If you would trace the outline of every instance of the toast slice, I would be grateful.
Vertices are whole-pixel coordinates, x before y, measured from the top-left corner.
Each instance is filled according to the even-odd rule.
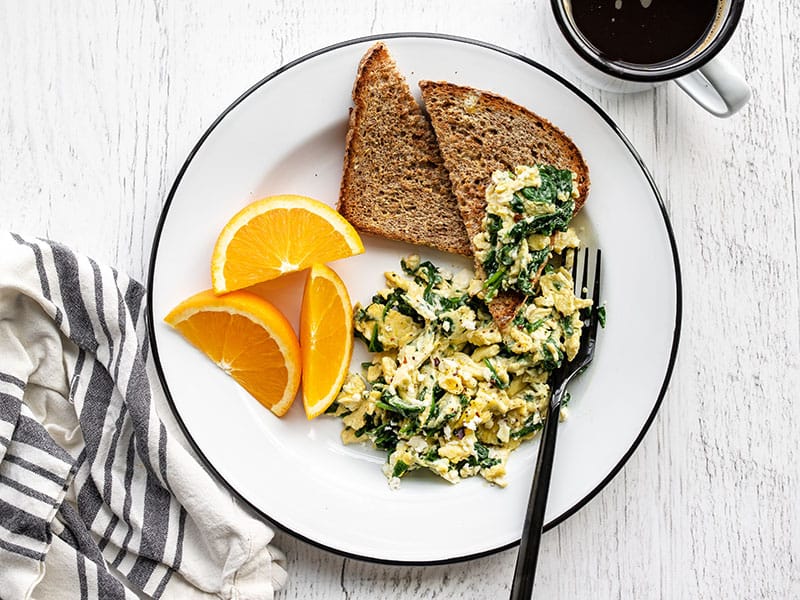
[[[505,98],[496,94],[446,82],[420,81],[420,86],[425,106],[430,117],[466,230],[470,240],[480,231],[486,208],[485,192],[494,171],[500,169],[511,170],[520,165],[550,164],[561,169],[570,169],[577,174],[578,196],[575,200],[575,213],[585,204],[590,184],[588,168],[578,148],[566,134],[543,118]],[[500,292],[489,304],[490,311],[499,328],[504,329],[524,300],[520,293]],[[480,265],[476,263],[476,271],[481,271]]]
[[[353,105],[350,114],[338,208],[339,212],[358,230],[391,239],[429,246],[447,252],[471,256],[471,247],[432,128],[384,44],[379,41],[367,51],[360,63],[352,93]]]

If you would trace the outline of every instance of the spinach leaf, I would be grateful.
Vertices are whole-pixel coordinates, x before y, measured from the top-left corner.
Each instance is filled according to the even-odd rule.
[[[551,254],[551,250],[548,246],[540,250],[531,252],[531,259],[530,266],[531,274],[534,275],[538,272],[541,265],[547,261]]]
[[[547,182],[548,186],[555,190],[555,196],[559,193],[564,193],[571,197],[572,189],[572,171],[565,169],[559,169],[551,165],[539,165],[538,169],[543,183]]]
[[[426,432],[431,432],[435,431],[439,428],[437,423],[440,415],[440,406],[439,402],[444,395],[445,391],[438,384],[434,386],[432,393],[432,398],[429,412],[425,421],[423,428]]]
[[[383,345],[378,338],[378,327],[377,322],[373,329],[371,337],[369,341],[368,348],[369,352],[382,352],[384,349]]]
[[[440,302],[442,310],[445,311],[453,310],[467,303],[469,299],[468,294],[462,294],[464,295],[447,298],[441,298]]]
[[[526,327],[527,333],[531,333],[535,331],[544,324],[546,318],[540,318],[535,321],[527,323]]]
[[[537,366],[544,370],[551,371],[560,367],[565,356],[563,351],[559,347],[551,335],[542,347],[542,359]],[[554,357],[552,352],[546,347],[551,344],[556,350],[557,357]]]
[[[534,422],[535,415],[531,415],[526,421],[524,425],[521,429],[511,432],[510,437],[513,439],[519,439],[534,433],[542,429],[544,425],[543,421]]]
[[[392,474],[393,477],[402,477],[408,470],[410,466],[401,460],[397,460],[394,466]]]
[[[495,386],[501,389],[506,389],[509,384],[502,381],[497,372],[494,366],[491,362],[489,358],[484,358],[483,362],[491,372],[491,379]]]
[[[419,265],[415,272],[415,282],[421,285],[424,283],[425,287],[423,294],[423,299],[430,304],[434,303],[432,291],[435,286],[443,281],[438,268],[429,261],[425,261]]]
[[[502,227],[502,220],[499,215],[491,214],[486,214],[486,223],[485,227],[487,232],[489,235],[489,243],[493,246],[497,243],[498,233]]]
[[[511,201],[510,202],[511,209],[516,213],[521,214],[525,212],[525,196],[520,192],[530,188],[523,188],[523,190],[514,193]]]
[[[539,318],[532,322],[527,320],[524,313],[524,310],[520,310],[517,314],[512,323],[519,329],[524,329],[528,333],[532,333],[542,326],[546,320],[546,318]]]
[[[481,468],[489,468],[499,463],[501,459],[489,457],[489,450],[486,446],[479,442],[475,442],[474,448],[476,453],[468,458],[468,464],[473,467],[477,466]]]
[[[508,238],[514,243],[519,243],[520,240],[534,233],[545,235],[552,235],[556,230],[565,232],[573,215],[574,207],[574,201],[570,199],[566,202],[560,204],[556,203],[556,211],[550,214],[530,216],[516,223],[508,232]]]
[[[420,427],[418,421],[415,419],[407,419],[405,424],[400,428],[399,433],[404,439],[408,439],[420,431]]]
[[[504,266],[497,269],[485,282],[483,288],[485,292],[485,298],[488,303],[496,294],[501,285],[507,269]]]
[[[395,288],[389,296],[383,301],[387,307],[384,311],[384,317],[389,308],[393,308],[402,314],[411,318],[415,323],[425,326],[425,319],[409,304],[404,290],[400,288]]]
[[[572,318],[569,316],[565,316],[561,321],[561,325],[563,330],[566,337],[573,336],[574,330],[572,323]]]
[[[424,407],[407,404],[398,396],[392,392],[390,388],[386,387],[381,391],[380,399],[375,404],[385,410],[396,413],[405,418],[413,418],[423,410]],[[372,389],[376,389],[374,385]]]
[[[493,248],[488,251],[488,252],[482,264],[486,273],[489,274],[493,273],[497,270],[498,266],[497,255],[497,251]]]
[[[423,456],[422,458],[427,461],[432,462],[439,459],[438,448],[432,446]]]
[[[514,286],[518,291],[527,296],[533,295],[534,291],[533,280],[537,271],[531,263],[525,267],[521,268]]]
[[[500,264],[507,266],[513,265],[516,259],[516,255],[518,250],[518,245],[512,244],[507,244],[501,246],[497,255],[498,260]]]
[[[377,448],[391,453],[395,450],[399,440],[396,432],[390,425],[381,425],[373,431],[371,436],[374,444]]]

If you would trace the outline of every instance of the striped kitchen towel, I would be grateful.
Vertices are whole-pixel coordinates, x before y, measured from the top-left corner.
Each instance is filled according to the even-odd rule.
[[[142,286],[124,275],[55,243],[0,232],[0,599],[34,598],[40,600],[138,598],[270,598],[285,580],[281,553],[270,545],[273,533],[265,523],[247,514],[191,456],[174,424],[159,417],[158,406],[167,406],[148,357]]]

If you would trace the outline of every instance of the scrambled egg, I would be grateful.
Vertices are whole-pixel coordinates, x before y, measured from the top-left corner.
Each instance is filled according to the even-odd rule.
[[[386,272],[387,287],[378,292],[367,306],[355,306],[355,333],[374,354],[361,373],[350,373],[330,411],[343,420],[343,443],[370,442],[389,454],[383,470],[393,488],[407,472],[424,467],[452,483],[477,475],[504,487],[508,454],[541,429],[548,414],[549,373],[577,354],[583,322],[578,312],[592,303],[575,297],[571,270],[579,240],[574,230],[567,227],[574,205],[575,185],[571,172],[540,166],[495,173],[487,194],[488,205],[484,231],[473,240],[479,250],[478,257],[489,279],[464,271],[454,276],[440,271],[436,266],[413,255],[401,261],[403,273]],[[507,330],[501,333],[490,316],[486,303],[500,289],[526,290],[524,302]],[[486,266],[490,255],[506,257],[496,263],[504,267],[500,276]],[[522,237],[510,230],[523,222]],[[501,282],[487,289],[492,277]]]
[[[560,252],[566,247],[576,247],[578,237],[566,228],[574,213],[574,201],[578,196],[577,177],[574,172],[545,165],[532,166],[518,166],[512,171],[496,171],[486,191],[486,212],[482,229],[472,240],[478,262],[483,270],[482,277],[484,281],[481,292],[488,301],[499,291],[512,290],[525,295],[534,294],[533,283],[553,251]]]

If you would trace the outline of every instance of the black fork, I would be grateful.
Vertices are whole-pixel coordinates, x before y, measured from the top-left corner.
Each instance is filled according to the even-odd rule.
[[[555,451],[556,437],[560,411],[567,386],[574,376],[587,366],[593,359],[599,319],[600,295],[601,252],[598,248],[596,255],[592,288],[592,306],[581,311],[583,325],[578,352],[572,361],[565,361],[551,374],[551,394],[547,418],[544,426],[521,539],[510,596],[510,600],[526,600],[531,597],[534,581]],[[580,287],[577,279],[578,255],[576,250],[573,262],[573,277],[576,295],[586,299],[587,293],[590,254],[588,247],[585,251]]]

